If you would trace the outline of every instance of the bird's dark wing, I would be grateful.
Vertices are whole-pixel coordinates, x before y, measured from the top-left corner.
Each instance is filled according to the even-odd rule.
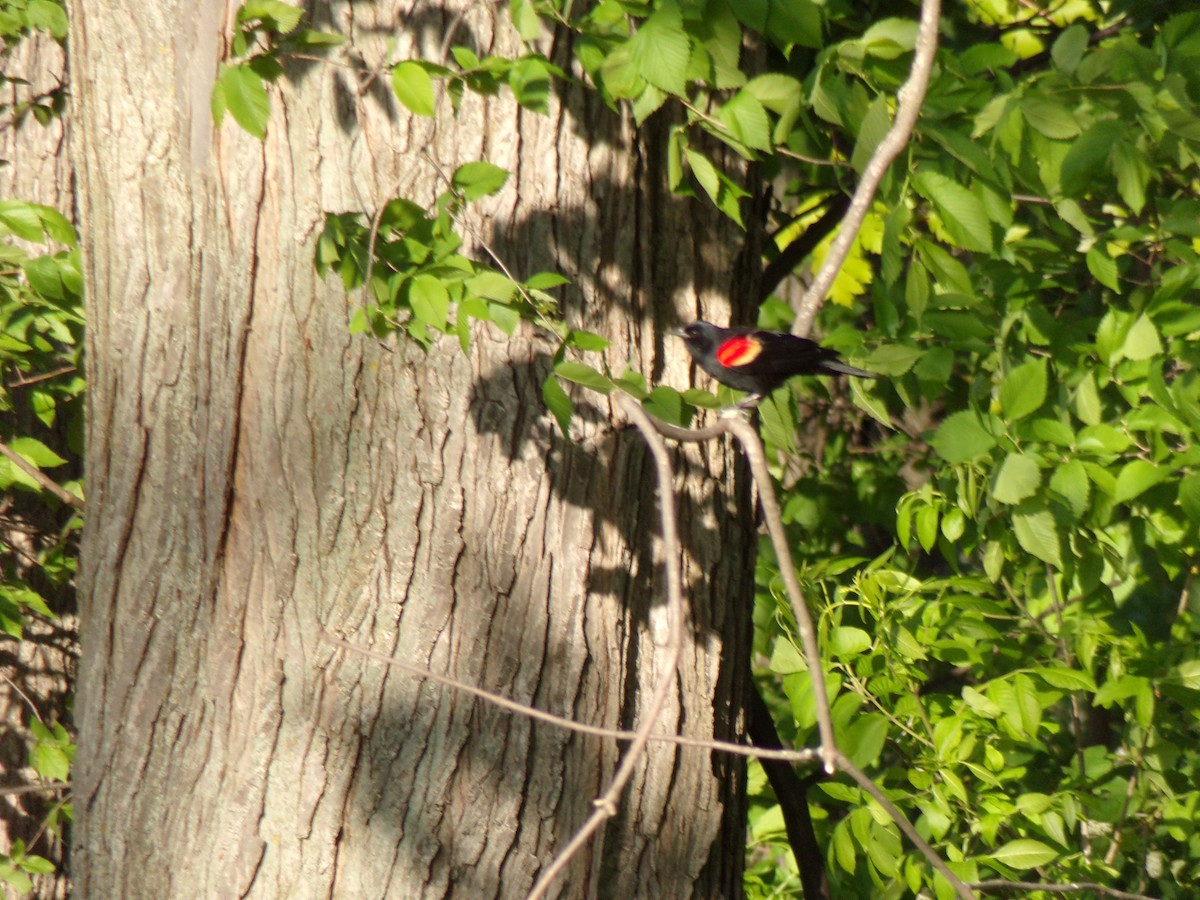
[[[824,364],[838,360],[837,352],[823,347],[814,341],[789,334],[765,331],[754,331],[745,337],[761,344],[761,351],[748,364],[765,376],[787,377],[792,375],[816,373],[824,370]]]

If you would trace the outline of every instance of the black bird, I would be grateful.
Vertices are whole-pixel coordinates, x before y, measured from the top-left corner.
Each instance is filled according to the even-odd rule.
[[[697,321],[676,332],[683,340],[697,364],[721,383],[750,395],[738,405],[746,408],[753,406],[792,376],[815,374],[847,375],[874,379],[874,374],[841,362],[836,351],[821,346],[813,341],[786,333],[744,328],[722,328],[704,321]]]

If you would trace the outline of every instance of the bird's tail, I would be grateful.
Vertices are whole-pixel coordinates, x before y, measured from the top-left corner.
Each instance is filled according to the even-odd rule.
[[[874,378],[878,377],[876,374],[847,364],[837,360],[827,360],[822,362],[821,368],[826,373],[852,376],[864,378]]]

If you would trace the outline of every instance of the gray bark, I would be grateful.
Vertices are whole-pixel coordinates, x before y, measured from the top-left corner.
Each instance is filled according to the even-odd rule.
[[[534,723],[329,644],[328,634],[595,725],[634,725],[664,653],[654,640],[662,590],[651,463],[634,432],[616,429],[603,399],[581,395],[578,444],[564,444],[541,405],[540,386],[553,346],[525,327],[512,338],[481,327],[465,356],[449,338],[425,353],[412,343],[350,336],[347,323],[359,299],[313,271],[313,249],[326,211],[373,210],[395,194],[427,203],[442,188],[437,171],[482,157],[514,171],[510,184],[469,223],[519,276],[554,267],[577,281],[564,303],[571,322],[611,337],[609,359],[686,386],[686,354],[664,337],[667,327],[702,313],[724,317],[740,237],[705,206],[665,195],[654,133],[640,138],[584,92],[568,91],[545,118],[521,111],[507,98],[467,98],[457,119],[413,120],[386,93],[387,75],[365,87],[347,66],[297,63],[274,92],[266,142],[210,121],[209,96],[232,8],[220,3],[78,1],[72,12],[72,66],[89,307],[89,505],[82,572],[78,790],[74,872],[82,897],[521,897],[588,814],[620,757],[616,744]],[[743,817],[738,763],[655,744],[627,791],[619,814],[561,881],[561,896],[726,896],[740,892]],[[719,445],[680,453],[690,615],[687,651],[661,730],[733,736],[748,653],[754,543],[745,486],[728,448]],[[453,12],[383,2],[313,7],[313,22],[348,35],[350,51],[371,66],[438,53]],[[485,53],[517,49],[502,10],[472,3],[453,39]]]

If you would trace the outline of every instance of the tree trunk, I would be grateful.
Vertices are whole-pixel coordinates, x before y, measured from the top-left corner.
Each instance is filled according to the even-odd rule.
[[[685,387],[686,355],[666,329],[701,314],[724,317],[734,279],[747,279],[755,254],[737,260],[743,237],[704,204],[669,197],[661,174],[661,137],[640,135],[586,92],[567,88],[546,118],[519,110],[509,97],[466,97],[456,119],[442,97],[438,122],[410,118],[389,95],[386,71],[367,83],[351,66],[295,62],[273,92],[267,137],[261,144],[227,121],[214,129],[208,101],[235,8],[215,1],[113,3],[79,0],[71,13],[75,136],[89,309],[88,511],[82,563],[79,753],[73,871],[80,897],[521,897],[587,816],[621,756],[617,744],[522,718],[329,643],[334,637],[595,725],[630,727],[661,670],[662,583],[652,465],[635,431],[617,428],[602,398],[581,395],[575,444],[564,443],[539,400],[553,345],[524,328],[511,338],[479,328],[466,355],[449,338],[425,353],[411,341],[351,337],[347,324],[360,299],[313,270],[313,251],[326,211],[373,210],[397,194],[425,203],[445,187],[438,172],[481,157],[512,170],[513,178],[468,224],[520,277],[553,267],[576,281],[563,300],[571,323],[611,337],[610,361]],[[740,893],[744,817],[741,766],[708,753],[656,744],[639,767],[616,816],[559,882],[560,896],[728,897]],[[732,737],[747,669],[755,544],[747,486],[726,445],[680,452],[689,616],[687,649],[660,731]],[[310,21],[349,38],[342,61],[378,68],[406,57],[437,58],[447,34],[483,55],[519,49],[497,6],[465,3],[466,12],[386,3],[313,5]]]

